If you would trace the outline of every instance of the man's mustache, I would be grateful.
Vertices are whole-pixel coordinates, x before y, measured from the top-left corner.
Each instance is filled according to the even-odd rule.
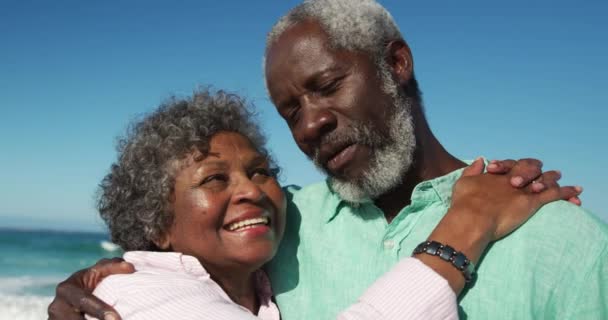
[[[311,160],[320,168],[326,171],[320,160],[320,150],[322,145],[347,145],[356,144],[365,145],[373,149],[380,147],[384,144],[381,135],[373,130],[371,124],[359,122],[351,124],[342,129],[332,131],[323,135],[319,141],[319,144],[314,148]]]

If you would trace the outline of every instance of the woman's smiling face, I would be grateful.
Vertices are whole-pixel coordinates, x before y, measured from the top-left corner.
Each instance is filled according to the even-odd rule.
[[[195,161],[197,154],[192,154],[187,158],[186,163],[176,175],[175,187],[171,200],[174,216],[173,223],[164,239],[165,244],[170,245],[171,250],[196,257],[211,274],[214,269],[223,272],[236,269],[256,270],[273,257],[284,232],[286,203],[284,195],[276,179],[275,169],[271,168],[268,159],[257,151],[246,137],[234,132],[220,132],[212,137],[209,144],[209,152],[203,160]]]

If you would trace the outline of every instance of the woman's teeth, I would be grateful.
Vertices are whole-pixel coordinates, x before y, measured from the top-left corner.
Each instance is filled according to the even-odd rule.
[[[266,225],[270,222],[268,217],[258,217],[260,218],[255,218],[244,220],[237,222],[229,224],[226,228],[230,231],[244,230],[247,229],[255,227],[257,225],[262,224]]]

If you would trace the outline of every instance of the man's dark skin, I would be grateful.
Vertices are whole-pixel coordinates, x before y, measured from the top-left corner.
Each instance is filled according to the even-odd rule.
[[[297,24],[285,31],[268,50],[266,62],[266,79],[271,98],[281,116],[285,119],[299,148],[309,157],[313,157],[315,149],[320,148],[323,165],[331,157],[342,150],[344,146],[322,145],[322,137],[332,131],[343,131],[353,120],[369,122],[375,129],[386,132],[387,112],[378,112],[387,109],[392,102],[387,94],[381,91],[381,83],[376,66],[367,53],[331,49],[325,32],[316,21],[306,21]],[[439,177],[467,165],[446,151],[431,131],[419,101],[412,104],[412,114],[415,129],[416,147],[413,166],[402,179],[402,183],[374,200],[375,204],[383,211],[389,222],[405,207],[409,204],[412,191],[418,183]],[[386,60],[390,67],[394,78],[405,92],[414,91],[407,87],[412,84],[413,70],[413,60],[409,47],[402,40],[393,40],[385,46]],[[356,144],[351,161],[337,171],[325,166],[331,176],[342,177],[353,179],[359,176],[367,169],[372,152],[368,146]],[[535,160],[522,160],[533,165],[523,169],[522,175],[535,178],[539,175],[540,163]]]
[[[366,53],[329,49],[326,35],[317,22],[310,21],[297,24],[289,29],[269,48],[266,66],[266,75],[271,98],[283,118],[287,121],[295,141],[304,153],[312,157],[315,149],[319,148],[323,165],[346,146],[321,145],[322,137],[335,130],[345,130],[353,120],[362,120],[372,125],[374,129],[386,132],[386,112],[378,112],[392,103],[388,95],[381,91],[377,68]],[[412,166],[403,179],[401,184],[378,197],[374,202],[384,213],[389,222],[409,203],[412,191],[418,183],[444,175],[467,165],[446,151],[432,133],[419,103],[413,103],[412,110],[417,146]],[[101,319],[119,319],[113,309],[90,294],[96,283],[85,283],[86,274],[95,273],[102,277],[111,274],[133,272],[131,265],[115,261],[101,261],[92,268],[81,270],[58,286],[56,299],[49,307],[49,319],[84,319],[81,310]],[[487,168],[490,173],[500,174],[510,172],[512,186],[540,191],[548,187],[555,187],[560,175],[557,171],[541,172],[542,163],[533,159],[523,159],[518,161],[508,160],[497,162]],[[407,93],[413,77],[413,60],[407,44],[399,39],[386,44],[386,60],[399,86]],[[352,178],[357,177],[366,169],[373,151],[364,145],[356,145],[345,164],[327,170],[332,176]],[[572,198],[571,202],[580,204],[579,198]]]

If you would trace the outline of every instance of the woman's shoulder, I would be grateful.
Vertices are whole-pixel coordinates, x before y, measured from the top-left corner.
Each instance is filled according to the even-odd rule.
[[[166,295],[176,294],[172,288],[179,290],[190,288],[209,295],[214,295],[215,291],[215,284],[211,279],[209,275],[196,258],[179,253],[171,252],[129,251],[122,255],[125,261],[134,265],[135,272],[127,274],[117,274],[106,277],[97,287],[95,292],[107,292],[122,297],[127,297],[132,294],[141,294],[142,292],[149,291]]]
[[[178,275],[174,278],[145,271],[136,271],[135,273],[122,275],[113,275],[104,280],[93,293],[107,303],[113,306],[118,313],[122,315],[124,319],[165,319],[164,315],[170,315],[176,319],[192,320],[211,319],[247,319],[247,314],[237,305],[226,299],[213,283],[205,281],[199,282],[189,280]]]
[[[200,264],[196,264],[193,257],[175,253],[145,252],[127,252],[124,256],[125,261],[133,263],[136,271],[129,274],[119,274],[108,276],[96,287],[94,294],[105,302],[113,306],[120,314],[131,315],[137,315],[136,319],[154,319],[153,315],[160,313],[168,313],[175,314],[180,320],[186,311],[190,314],[203,314],[204,309],[216,308],[212,306],[226,305],[226,296],[217,284],[211,280]]]

